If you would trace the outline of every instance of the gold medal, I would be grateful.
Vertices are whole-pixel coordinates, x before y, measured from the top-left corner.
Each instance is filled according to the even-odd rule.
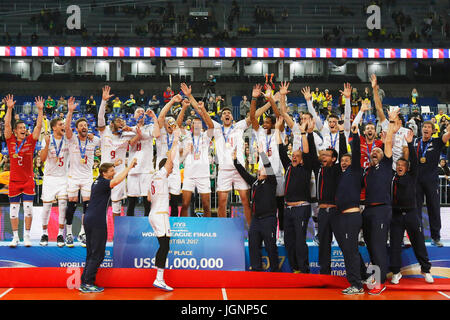
[[[18,158],[18,154],[16,153],[14,153],[13,156],[13,158]]]
[[[85,158],[81,158],[80,161],[81,164],[86,164],[87,163],[87,159]]]
[[[271,148],[269,148],[267,152],[267,156],[270,157],[271,157],[272,153]]]
[[[200,153],[194,153],[194,160],[199,160],[200,158]]]
[[[228,142],[225,144],[226,148],[231,148],[231,144]]]
[[[420,163],[425,164],[426,162],[426,158],[425,157],[421,157],[420,159]]]

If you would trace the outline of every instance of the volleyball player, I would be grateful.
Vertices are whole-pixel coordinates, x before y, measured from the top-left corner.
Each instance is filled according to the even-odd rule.
[[[199,116],[193,119],[192,126],[192,132],[186,133],[187,138],[185,144],[184,177],[182,191],[182,203],[181,216],[187,216],[192,194],[196,188],[200,196],[203,209],[203,214],[206,218],[211,216],[211,210],[210,206],[211,192],[210,172],[209,151],[210,143],[212,138],[214,125],[202,101],[198,102],[193,96],[191,86],[181,83],[181,89],[187,97]],[[183,105],[182,111],[180,113],[180,122],[182,122],[184,113],[187,105]],[[207,130],[202,132],[203,127],[202,120],[207,124]]]
[[[164,270],[169,249],[171,232],[169,217],[169,178],[174,166],[174,161],[179,155],[179,147],[180,129],[175,126],[173,129],[173,142],[170,149],[167,153],[167,157],[163,158],[158,164],[158,170],[152,178],[152,182],[148,191],[148,201],[152,203],[149,217],[149,221],[155,233],[159,243],[159,247],[155,257],[155,263],[157,270],[156,278],[152,285],[166,291],[172,291],[173,289],[165,283],[164,276]]]
[[[68,144],[64,136],[65,130],[64,119],[60,118],[55,118],[49,123],[53,133],[45,135],[41,151],[41,160],[44,164],[44,172],[42,192],[42,199],[43,203],[42,214],[42,227],[43,233],[40,242],[40,246],[47,246],[48,242],[48,225],[52,207],[53,201],[57,200],[58,204],[58,218],[59,228],[57,238],[57,243],[58,247],[63,247],[65,243],[64,238],[65,221],[68,197],[67,188],[68,162],[69,151]],[[72,96],[69,100],[69,104],[73,104],[74,99]]]
[[[156,139],[156,150],[157,158],[156,163],[159,164],[163,158],[167,158],[169,150],[171,150],[175,140],[174,131],[177,125],[176,120],[171,115],[167,115],[169,111],[175,103],[181,103],[183,100],[182,96],[178,94],[172,97],[172,98],[162,109],[158,117],[158,124],[160,128],[160,135],[158,139]],[[177,143],[179,150],[174,149],[173,168],[169,176],[170,210],[170,214],[173,216],[178,216],[178,204],[180,203],[181,185],[180,162],[180,143]],[[186,100],[184,104],[188,103]]]
[[[5,98],[5,103],[7,107],[5,118],[5,124],[4,135],[6,140],[10,161],[10,175],[9,190],[10,212],[10,218],[13,234],[13,238],[9,247],[16,247],[19,243],[18,231],[20,203],[22,200],[25,219],[25,224],[24,245],[28,247],[31,246],[30,234],[33,212],[33,203],[35,192],[33,165],[33,159],[35,146],[41,132],[43,115],[44,101],[43,97],[36,97],[35,101],[38,112],[38,117],[34,128],[32,134],[27,136],[27,129],[25,123],[21,121],[16,121],[13,129],[11,125],[12,114],[15,103],[13,95],[8,94]]]
[[[73,113],[76,108],[73,97],[68,100],[68,111],[65,123],[65,133],[67,141],[69,153],[69,164],[67,184],[68,202],[66,213],[66,247],[74,247],[73,239],[72,226],[73,218],[79,198],[80,191],[83,205],[82,223],[78,238],[82,246],[86,247],[86,242],[83,222],[83,218],[86,212],[90,200],[91,192],[91,188],[93,181],[93,175],[92,168],[94,160],[94,153],[96,148],[100,143],[100,139],[95,136],[91,139],[88,138],[88,121],[84,118],[78,119],[75,123],[76,135],[72,130],[71,125]]]
[[[105,110],[107,102],[113,95],[109,93],[111,89],[108,85],[102,88],[102,101],[100,105],[98,116],[98,130],[100,135],[101,145],[101,163],[115,163],[118,159],[120,164],[116,168],[116,172],[120,172],[124,170],[127,150],[131,139],[136,136],[126,125],[124,120],[117,117],[112,120],[109,125],[106,125],[105,116]],[[111,193],[111,201],[112,211],[114,216],[120,216],[122,209],[122,200],[126,198],[126,181],[122,179],[122,182],[115,186]]]
[[[139,140],[134,140],[134,138],[130,141],[129,154],[129,159],[136,158],[137,160],[137,165],[129,171],[127,182],[127,197],[128,203],[127,212],[127,216],[134,216],[134,209],[138,198],[143,196],[144,210],[144,215],[148,216],[150,209],[150,204],[147,200],[147,191],[151,181],[151,176],[154,172],[153,157],[153,139],[160,137],[160,130],[155,113],[150,108],[145,112],[143,108],[136,108],[134,117],[138,120],[136,126],[131,128],[135,132],[140,131]],[[153,123],[145,125],[145,118],[147,116],[153,119]]]

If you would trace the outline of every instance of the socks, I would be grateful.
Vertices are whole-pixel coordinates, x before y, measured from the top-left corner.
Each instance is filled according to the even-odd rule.
[[[59,228],[58,235],[59,237],[59,235],[63,235],[64,233],[64,228]]]
[[[157,269],[157,274],[156,279],[160,281],[164,281],[163,274],[164,276],[164,269],[158,268]]]
[[[48,229],[43,229],[42,232],[43,230],[42,234],[44,235],[48,235]]]
[[[72,225],[70,224],[71,225],[66,224],[66,230],[67,232],[66,233],[71,235],[72,233]]]
[[[26,237],[30,238],[30,236],[31,230],[25,230],[24,233],[24,237]]]
[[[14,231],[13,232],[13,237],[15,238],[19,238],[18,231],[18,230]]]

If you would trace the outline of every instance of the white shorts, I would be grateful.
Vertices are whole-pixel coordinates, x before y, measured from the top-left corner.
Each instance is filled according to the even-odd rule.
[[[43,176],[42,194],[41,198],[43,202],[52,202],[58,199],[67,199],[68,194],[67,190],[68,186],[68,177],[61,177]]]
[[[279,175],[281,176],[276,176],[277,183],[276,194],[277,197],[280,197],[285,195],[285,186],[284,184],[285,180],[283,175]]]
[[[174,172],[176,173],[172,173],[168,176],[168,180],[169,192],[170,194],[179,195],[181,192],[181,177],[179,172]]]
[[[81,189],[81,192],[82,198],[90,198],[91,192],[91,188],[93,181],[93,179],[89,178],[78,179],[69,177],[67,180],[67,188],[68,196],[71,197],[78,197],[78,193]]]
[[[164,236],[171,237],[171,232],[169,218],[169,213],[167,212],[155,212],[151,211],[148,218],[151,225],[157,237],[162,237]]]
[[[196,187],[198,192],[198,193],[202,194],[207,193],[211,193],[211,189],[210,187],[211,183],[209,177],[202,177],[198,178],[194,177],[185,177],[183,183],[182,191],[187,191],[194,192]]]
[[[216,191],[231,191],[233,186],[235,190],[248,190],[250,187],[240,175],[237,170],[219,170],[218,174],[217,183],[217,187]]]
[[[126,198],[127,193],[126,192],[126,182],[124,179],[120,184],[116,185],[111,191],[111,201],[116,202],[116,201],[120,201]]]
[[[151,183],[152,179],[152,175],[148,173],[142,173],[140,174],[129,174],[127,178],[127,196],[134,197],[136,197],[147,196]]]

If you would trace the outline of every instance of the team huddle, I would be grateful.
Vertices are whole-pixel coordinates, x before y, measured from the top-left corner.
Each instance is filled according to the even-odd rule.
[[[74,247],[72,224],[80,193],[83,206],[82,224],[78,240],[87,250],[87,265],[82,277],[84,292],[98,292],[94,284],[96,270],[103,259],[106,240],[106,211],[110,199],[113,215],[118,216],[122,211],[122,200],[128,198],[128,213],[132,213],[139,197],[143,197],[144,208],[160,245],[155,262],[158,272],[154,285],[165,290],[173,290],[164,282],[163,272],[168,253],[171,234],[169,216],[178,210],[178,200],[181,194],[181,216],[187,216],[192,194],[197,190],[200,195],[205,217],[211,217],[210,148],[214,140],[218,170],[217,179],[218,217],[226,217],[229,191],[238,191],[249,230],[249,249],[251,270],[262,270],[261,249],[263,243],[268,253],[271,271],[279,271],[277,241],[281,239],[286,247],[289,263],[294,272],[309,273],[308,248],[306,238],[309,219],[313,216],[318,237],[320,273],[331,274],[331,246],[334,236],[343,252],[349,286],[343,294],[364,294],[363,284],[374,284],[374,277],[370,275],[358,250],[359,235],[362,229],[372,265],[380,266],[380,284],[368,292],[377,295],[384,290],[388,270],[393,272],[392,282],[397,284],[401,277],[401,246],[406,229],[426,282],[433,282],[422,229],[421,214],[424,195],[427,199],[433,243],[441,247],[439,200],[433,187],[440,151],[450,138],[450,127],[440,138],[431,138],[434,125],[424,122],[421,138],[414,137],[412,131],[403,127],[399,110],[392,110],[385,116],[378,94],[377,78],[371,75],[375,106],[382,128],[381,139],[376,139],[376,125],[368,122],[362,131],[358,126],[371,104],[364,102],[355,119],[351,120],[351,85],[345,84],[342,93],[346,101],[344,113],[340,116],[331,113],[323,123],[314,108],[309,87],[302,89],[308,108],[297,123],[289,114],[286,102],[290,84],[281,82],[278,93],[255,84],[253,88],[249,116],[235,122],[231,108],[221,109],[220,123],[212,119],[202,102],[194,99],[190,85],[181,84],[182,95],[175,95],[157,115],[150,109],[136,108],[134,115],[137,125],[128,127],[123,119],[116,117],[107,125],[105,118],[106,104],[113,95],[109,86],[103,88],[97,126],[99,137],[89,134],[89,122],[83,118],[77,119],[74,131],[70,125],[76,106],[74,97],[69,99],[67,117],[51,119],[52,134],[46,134],[42,145],[41,158],[45,163],[42,193],[42,233],[40,245],[48,245],[48,225],[53,203],[58,202],[58,246]],[[8,94],[6,100],[5,136],[11,161],[10,198],[10,215],[13,237],[10,246],[15,248],[19,243],[18,229],[20,204],[22,200],[25,219],[24,246],[31,246],[30,235],[34,194],[33,154],[42,126],[44,100],[40,96],[36,98],[38,117],[32,133],[27,136],[25,123],[18,121],[11,127],[14,97]],[[245,147],[244,132],[251,127],[251,139],[257,147],[259,169],[256,178],[245,170]],[[96,147],[101,149],[100,177],[94,182],[92,169]],[[190,105],[196,113],[189,131],[183,127],[184,115]],[[288,155],[285,143],[286,125],[292,133],[292,155]],[[183,106],[176,118],[170,113],[174,104]],[[96,227],[104,231],[101,238],[97,240]],[[184,164],[184,175],[182,183],[180,165]],[[390,255],[385,245],[390,238]],[[156,162],[152,157],[156,146]],[[99,203],[105,194],[110,197]],[[153,119],[146,125],[146,117]]]

